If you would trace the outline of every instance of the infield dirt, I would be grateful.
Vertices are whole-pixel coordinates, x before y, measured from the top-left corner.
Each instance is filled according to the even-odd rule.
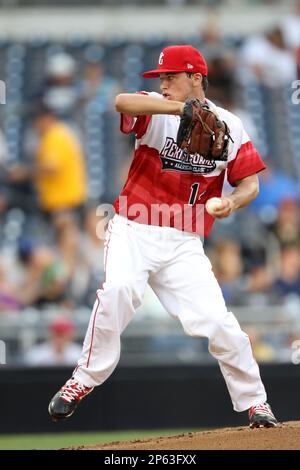
[[[187,433],[180,435],[165,437],[161,437],[143,440],[139,440],[114,442],[100,445],[90,445],[68,448],[71,450],[285,450],[300,450],[300,422],[287,422],[281,424],[276,428],[261,428],[252,430],[247,427],[227,428],[199,432]]]

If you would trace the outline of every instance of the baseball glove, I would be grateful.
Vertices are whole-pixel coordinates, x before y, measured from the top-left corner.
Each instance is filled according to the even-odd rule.
[[[228,157],[228,148],[229,138],[232,142],[229,129],[226,123],[218,118],[218,117],[209,107],[206,103],[196,98],[193,98],[186,101],[180,123],[177,135],[177,143],[178,147],[185,149],[191,154],[197,153],[207,159],[226,161]]]

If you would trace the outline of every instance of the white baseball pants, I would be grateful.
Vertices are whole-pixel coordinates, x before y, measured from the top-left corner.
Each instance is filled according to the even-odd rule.
[[[97,292],[97,299],[94,306],[84,342],[81,356],[74,374],[76,380],[88,387],[100,385],[110,376],[119,361],[120,353],[120,335],[133,317],[136,309],[141,303],[148,282],[169,314],[179,320],[186,334],[197,337],[207,337],[209,341],[209,351],[218,361],[232,400],[234,410],[243,411],[266,400],[266,393],[260,377],[258,366],[253,356],[249,338],[241,329],[234,315],[227,310],[220,288],[212,271],[210,261],[205,255],[200,237],[194,234],[183,232],[173,228],[150,226],[133,222],[116,214],[109,224],[105,250],[105,267],[106,277],[102,287]]]

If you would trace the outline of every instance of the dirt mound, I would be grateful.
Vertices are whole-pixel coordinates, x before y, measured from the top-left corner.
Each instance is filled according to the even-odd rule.
[[[267,429],[263,428],[251,430],[247,427],[227,428],[208,431],[189,433],[175,436],[154,438],[145,440],[141,440],[114,442],[108,444],[88,446],[72,447],[72,450],[167,450],[282,450],[286,449],[291,450],[300,449],[300,422],[288,422],[280,425],[280,427]]]

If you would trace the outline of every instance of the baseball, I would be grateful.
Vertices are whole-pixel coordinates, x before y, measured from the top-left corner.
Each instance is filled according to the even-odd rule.
[[[207,211],[210,215],[214,215],[214,211],[219,208],[222,204],[222,199],[217,197],[212,197],[214,198],[211,198],[207,201],[205,206]]]

